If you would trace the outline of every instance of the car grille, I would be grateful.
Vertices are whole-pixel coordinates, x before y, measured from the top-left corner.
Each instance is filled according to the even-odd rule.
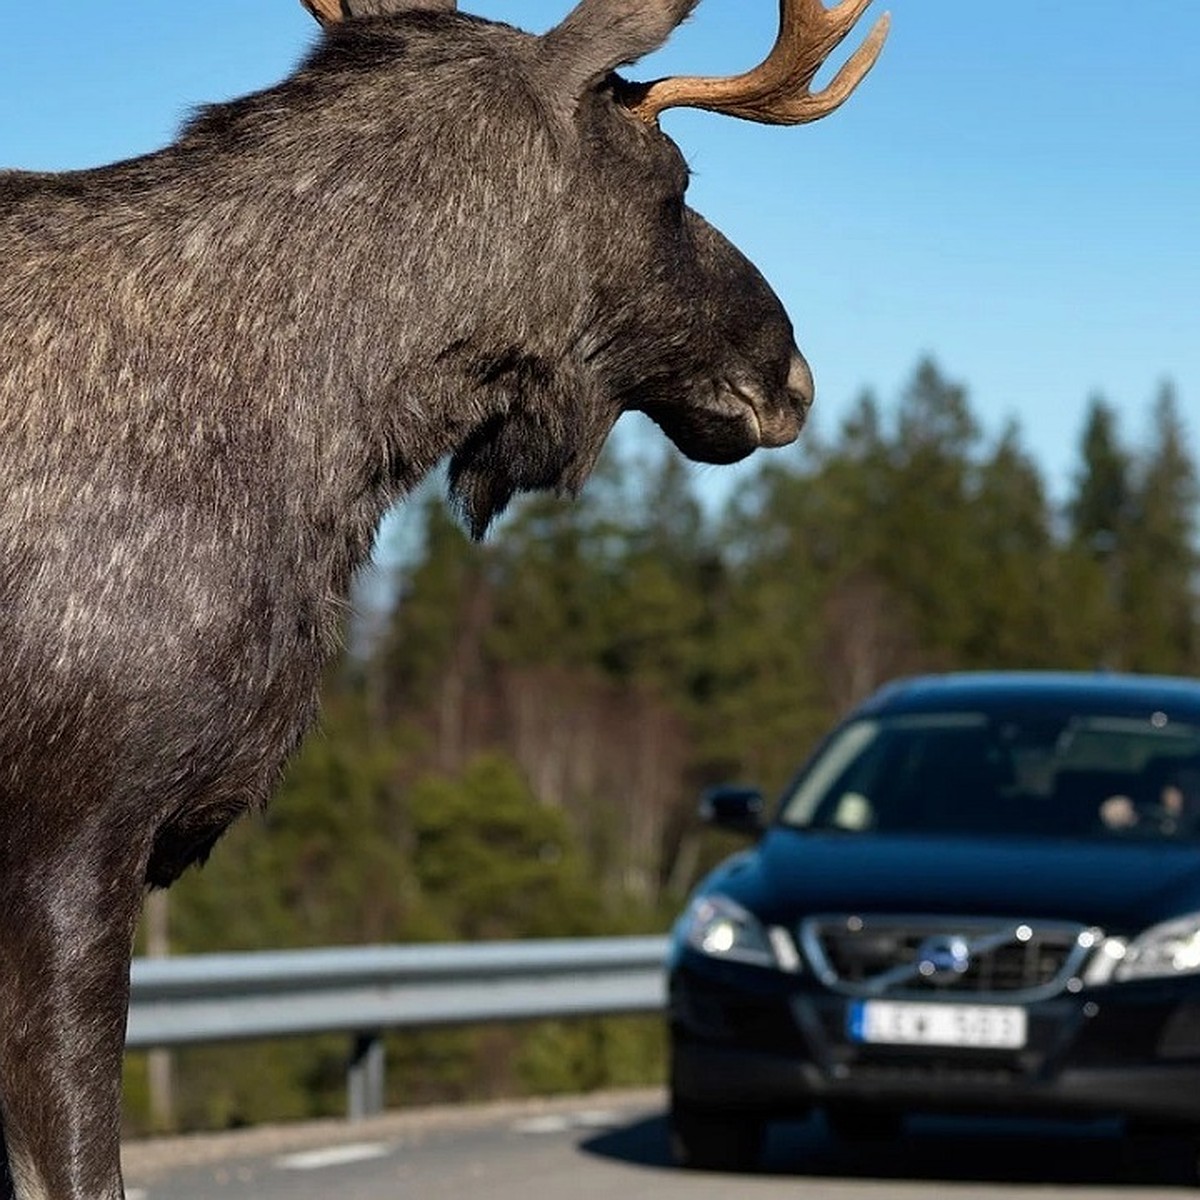
[[[1056,994],[1071,984],[1101,934],[1077,925],[997,920],[991,921],[917,917],[907,918],[840,915],[810,918],[801,926],[800,939],[810,966],[827,986],[846,993],[863,996],[958,993],[1000,995],[1010,999]]]

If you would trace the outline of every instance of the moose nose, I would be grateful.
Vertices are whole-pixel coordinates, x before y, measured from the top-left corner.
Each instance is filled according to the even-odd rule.
[[[793,403],[801,416],[805,415],[811,407],[815,396],[815,383],[810,367],[801,353],[794,348],[786,386]]]

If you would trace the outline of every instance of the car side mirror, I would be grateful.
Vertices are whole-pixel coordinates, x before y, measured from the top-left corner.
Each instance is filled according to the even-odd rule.
[[[700,818],[706,823],[724,830],[745,835],[756,836],[764,831],[766,802],[763,793],[757,789],[743,786],[721,785],[707,790],[701,797],[699,808]]]

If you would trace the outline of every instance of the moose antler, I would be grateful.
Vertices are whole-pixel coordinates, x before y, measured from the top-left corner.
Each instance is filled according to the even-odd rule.
[[[323,25],[338,23],[344,19],[344,12],[341,0],[300,0],[305,8]]]
[[[660,113],[671,107],[697,107],[761,123],[790,125],[811,122],[828,115],[848,98],[877,60],[890,27],[890,15],[883,14],[862,46],[850,57],[827,87],[814,94],[809,90],[813,79],[832,51],[846,38],[872,0],[844,0],[828,10],[821,0],[780,0],[780,31],[772,51],[761,65],[739,76],[718,78],[675,76],[646,84],[630,83],[622,85],[620,96],[622,104],[647,123],[655,123]]]

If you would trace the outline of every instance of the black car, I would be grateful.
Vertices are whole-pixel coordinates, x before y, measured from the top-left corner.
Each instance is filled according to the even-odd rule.
[[[671,1131],[676,1161],[696,1167],[744,1169],[758,1159],[767,1122],[822,1109],[834,1131],[848,1135],[893,1130],[908,1112],[944,1112],[1123,1118],[1140,1126],[1200,1131],[1200,681],[1101,674],[1002,673],[921,678],[885,687],[836,728],[787,790],[767,823],[761,792],[731,788],[713,790],[701,806],[713,824],[759,834],[756,846],[725,861],[700,884],[674,930],[670,965]]]

